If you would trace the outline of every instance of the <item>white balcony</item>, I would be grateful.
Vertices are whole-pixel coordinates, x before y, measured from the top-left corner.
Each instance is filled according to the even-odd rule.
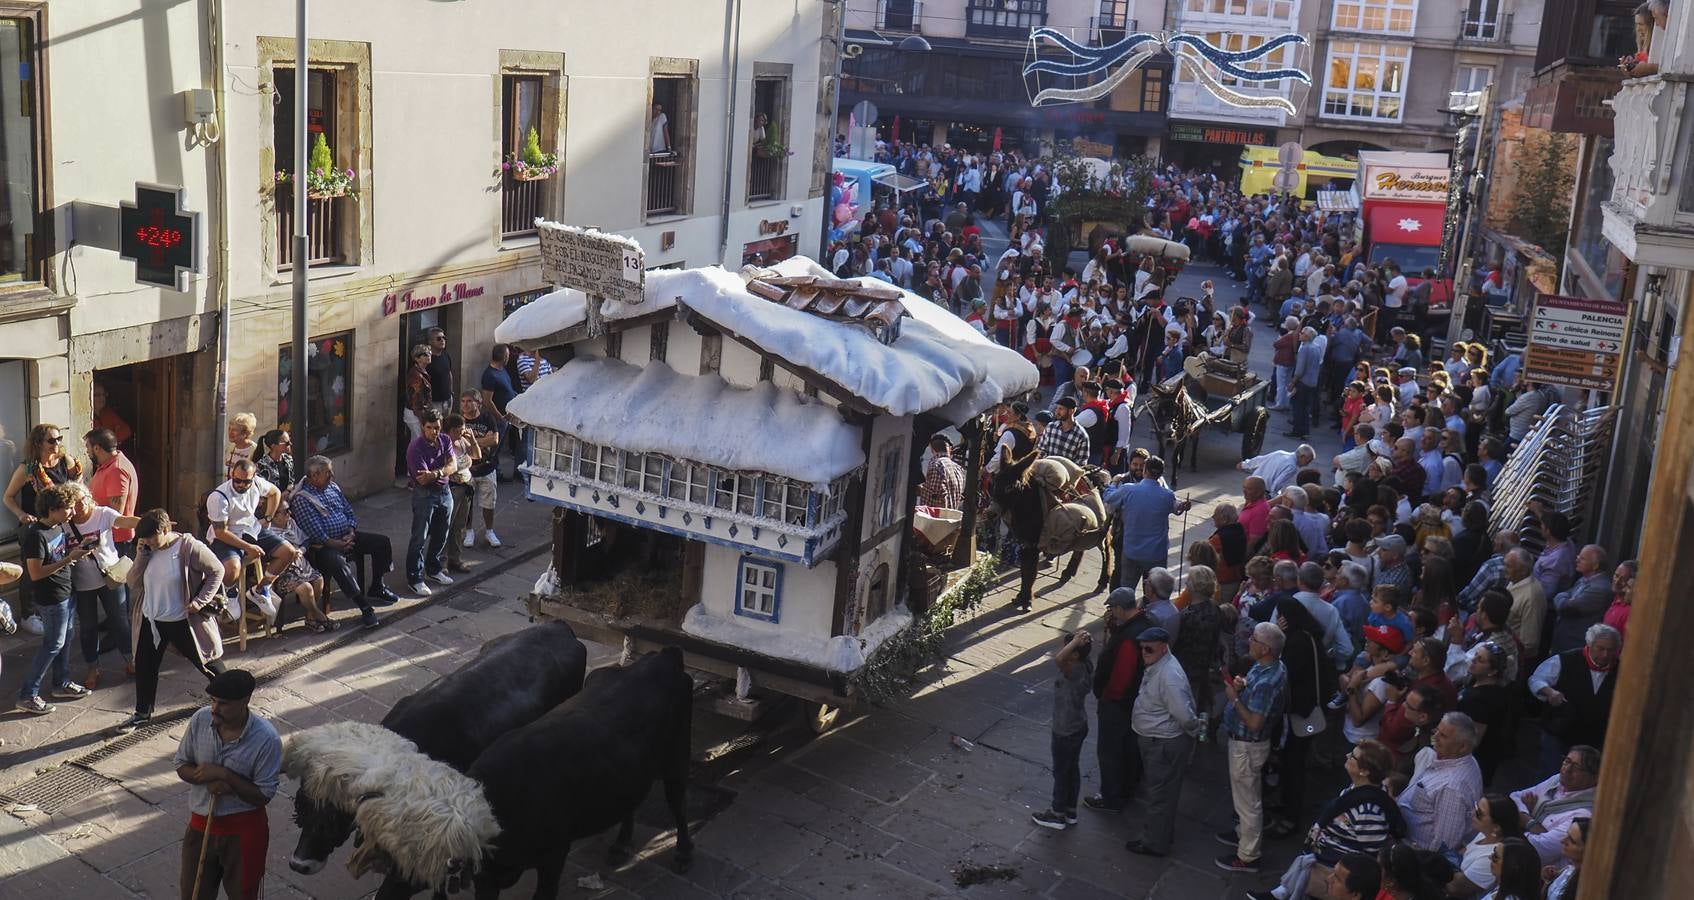
[[[1240,107],[1224,102],[1195,82],[1182,80],[1173,84],[1168,116],[1178,119],[1189,118],[1210,122],[1227,122],[1280,127],[1287,124],[1287,114],[1279,109],[1264,107]],[[1259,88],[1238,84],[1231,87],[1242,93],[1259,96],[1288,96],[1286,88]]]
[[[1689,110],[1690,82],[1688,76],[1661,74],[1627,81],[1609,102],[1615,111],[1614,151],[1609,162],[1614,176],[1613,196],[1602,204],[1604,236],[1636,264],[1694,269],[1694,159],[1694,110]]]

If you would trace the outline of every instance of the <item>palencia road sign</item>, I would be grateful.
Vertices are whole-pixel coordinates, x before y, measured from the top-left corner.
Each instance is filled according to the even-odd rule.
[[[1618,384],[1632,316],[1632,303],[1542,294],[1538,297],[1530,316],[1528,342],[1524,363],[1525,377],[1531,381],[1604,391],[1614,391]]]

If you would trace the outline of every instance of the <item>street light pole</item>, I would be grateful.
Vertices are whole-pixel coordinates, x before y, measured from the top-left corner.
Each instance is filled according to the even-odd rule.
[[[832,84],[832,97],[831,112],[827,136],[826,169],[820,229],[820,241],[817,262],[827,269],[832,267],[828,258],[833,178],[834,144],[835,130],[839,121],[845,37],[846,0],[834,0],[833,4],[837,18],[837,29],[833,48],[835,68]]]
[[[294,224],[292,260],[292,341],[289,412],[290,428],[297,454],[312,455],[313,448],[307,432],[307,305],[308,243],[307,194],[305,176],[309,164],[307,132],[309,96],[309,44],[307,34],[307,16],[308,0],[297,0],[296,42],[296,62],[294,72],[294,153],[293,192]]]

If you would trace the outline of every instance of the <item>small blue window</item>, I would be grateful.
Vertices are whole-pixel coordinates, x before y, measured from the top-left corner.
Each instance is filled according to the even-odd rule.
[[[741,557],[737,575],[735,609],[736,614],[775,623],[779,620],[780,601],[783,567],[780,563],[762,561],[749,557]]]

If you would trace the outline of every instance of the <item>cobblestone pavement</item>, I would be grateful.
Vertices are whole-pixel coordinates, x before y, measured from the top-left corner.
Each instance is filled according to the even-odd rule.
[[[1228,876],[1210,862],[1223,851],[1211,834],[1231,825],[1224,755],[1212,744],[1198,749],[1185,781],[1173,855],[1158,861],[1128,854],[1122,844],[1140,832],[1136,808],[1116,817],[1085,811],[1080,826],[1060,833],[1034,827],[1028,815],[1047,804],[1051,653],[1063,632],[1099,619],[1104,597],[1087,593],[1097,579],[1097,553],[1066,587],[1044,571],[1033,613],[1016,615],[1005,609],[1013,587],[1001,587],[948,637],[946,660],[924,673],[911,698],[861,710],[819,739],[781,709],[751,729],[701,709],[696,713],[697,764],[690,806],[697,829],[696,861],[684,876],[670,868],[671,834],[656,790],[639,818],[637,859],[618,870],[607,869],[601,842],[574,849],[562,896],[607,898],[923,897],[1214,898],[1269,885],[1294,848],[1294,839],[1269,843],[1262,877]],[[1,795],[58,788],[33,811],[15,808],[0,816],[0,879],[8,896],[48,889],[81,900],[176,896],[186,790],[168,766],[181,722],[116,746],[102,732],[127,715],[134,693],[111,660],[97,695],[41,718],[0,715]],[[506,549],[469,554],[478,570],[452,592],[383,611],[392,620],[373,633],[347,629],[319,637],[291,629],[231,657],[266,678],[254,705],[287,732],[336,719],[377,720],[400,698],[460,664],[483,641],[527,624],[517,600],[546,565],[547,510],[505,485],[500,518]],[[297,834],[289,815],[294,784],[286,780],[270,811],[272,838],[264,897],[352,898],[375,890],[375,877],[352,880],[342,866],[345,849],[318,876],[300,876],[285,866]],[[1191,540],[1208,535],[1210,507],[1239,493],[1238,436],[1206,437],[1199,474],[1183,473],[1182,491],[1196,503],[1186,520]],[[403,542],[409,514],[404,492],[390,490],[360,504],[364,520]],[[160,710],[193,708],[200,683],[180,660],[168,657]],[[0,697],[13,697],[32,645],[17,637],[6,641]],[[1178,294],[1197,294],[1200,277],[1218,277],[1221,298],[1235,296],[1220,274],[1196,265],[1183,275]],[[1085,791],[1097,785],[1092,738],[1083,755]],[[955,874],[988,875],[988,866],[1006,877],[960,888]],[[1281,417],[1272,421],[1267,447],[1283,446]],[[1261,327],[1255,356],[1269,356],[1270,330]],[[533,885],[528,877],[503,896],[528,897]],[[611,661],[609,649],[591,646],[591,665]],[[1182,540],[1180,516],[1172,526],[1172,556]],[[1321,459],[1336,451],[1333,438],[1317,442]],[[1314,778],[1310,797],[1326,794],[1330,783]]]

